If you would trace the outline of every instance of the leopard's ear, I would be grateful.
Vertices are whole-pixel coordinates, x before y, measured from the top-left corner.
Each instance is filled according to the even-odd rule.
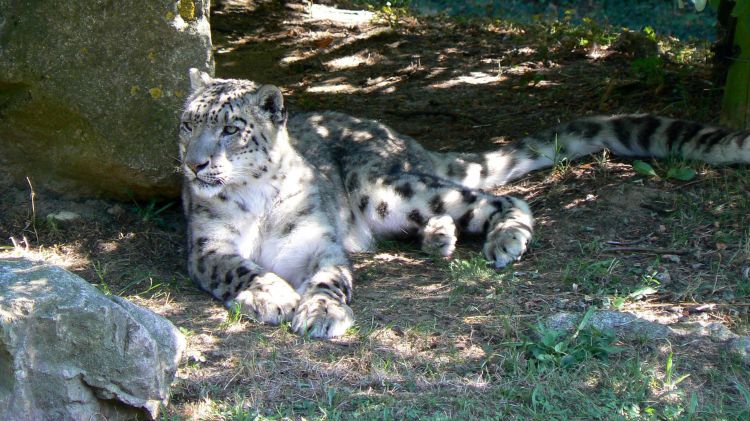
[[[280,126],[286,123],[287,117],[287,111],[284,105],[283,95],[279,88],[273,85],[262,85],[256,93],[257,103],[261,111],[267,114],[272,122],[276,125]]]
[[[191,68],[189,71],[191,87],[192,90],[195,91],[204,87],[211,83],[213,79],[209,74],[200,70],[196,68]]]

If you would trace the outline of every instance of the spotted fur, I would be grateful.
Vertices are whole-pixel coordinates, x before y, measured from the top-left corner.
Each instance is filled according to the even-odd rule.
[[[533,217],[525,201],[513,197],[488,194],[485,189],[506,183],[533,170],[549,166],[562,158],[572,159],[606,148],[619,155],[664,157],[672,154],[719,164],[750,161],[750,144],[746,134],[684,121],[641,115],[587,118],[578,120],[487,154],[427,152],[415,141],[380,123],[331,112],[300,114],[288,119],[281,92],[275,87],[242,80],[214,79],[193,69],[191,73],[192,93],[183,112],[179,146],[185,180],[183,198],[188,225],[189,274],[196,283],[229,306],[237,305],[247,314],[272,325],[291,320],[293,331],[317,337],[341,336],[355,319],[348,304],[352,295],[352,278],[348,253],[371,251],[377,238],[412,235],[420,237],[424,251],[448,257],[453,253],[458,236],[466,233],[485,235],[484,256],[498,268],[522,257],[533,232]]]

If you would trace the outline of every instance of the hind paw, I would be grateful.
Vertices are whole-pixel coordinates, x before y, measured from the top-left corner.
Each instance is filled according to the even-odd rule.
[[[515,261],[519,260],[523,254],[527,249],[532,234],[530,230],[524,227],[507,227],[503,228],[499,227],[488,234],[487,240],[483,248],[484,255],[489,261],[493,262],[496,268],[502,268]]]

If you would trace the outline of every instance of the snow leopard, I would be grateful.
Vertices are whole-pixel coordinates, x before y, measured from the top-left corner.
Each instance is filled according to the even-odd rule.
[[[332,111],[297,113],[290,117],[280,88],[240,79],[220,79],[191,68],[191,91],[182,114],[179,139],[180,166],[184,176],[183,201],[187,225],[188,276],[200,287],[225,304],[261,322],[272,324],[289,323],[294,332],[312,337],[331,338],[343,335],[355,322],[350,303],[354,289],[350,253],[373,251],[377,239],[416,236],[425,252],[448,258],[454,252],[458,237],[471,234],[483,236],[483,256],[499,269],[519,259],[528,249],[534,226],[533,214],[524,199],[492,194],[488,190],[565,159],[571,160],[606,148],[620,156],[663,158],[674,155],[715,164],[750,163],[750,133],[646,114],[585,117],[510,143],[488,153],[438,152],[427,150],[416,141],[375,120],[363,119]]]

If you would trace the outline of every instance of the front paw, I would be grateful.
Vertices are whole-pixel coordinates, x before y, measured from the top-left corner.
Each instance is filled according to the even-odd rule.
[[[261,322],[276,325],[291,319],[300,300],[300,296],[289,283],[275,274],[269,272],[264,274],[257,276],[247,288],[239,292],[235,298],[226,303],[228,307],[232,308],[238,305],[241,312]]]
[[[437,255],[443,257],[449,257],[453,254],[457,240],[455,223],[451,217],[447,215],[431,217],[422,231],[422,250],[429,254]]]
[[[307,335],[311,337],[324,338],[331,338],[341,336],[345,333],[348,328],[352,326],[354,319],[353,312],[349,306],[341,302],[321,294],[313,294],[302,301],[294,316],[292,323],[292,329],[300,335]]]
[[[489,234],[483,249],[486,258],[493,263],[496,268],[502,268],[511,263],[520,259],[520,258],[527,249],[528,244],[531,238],[531,233],[528,229],[517,227],[510,227],[503,229],[497,229]]]

